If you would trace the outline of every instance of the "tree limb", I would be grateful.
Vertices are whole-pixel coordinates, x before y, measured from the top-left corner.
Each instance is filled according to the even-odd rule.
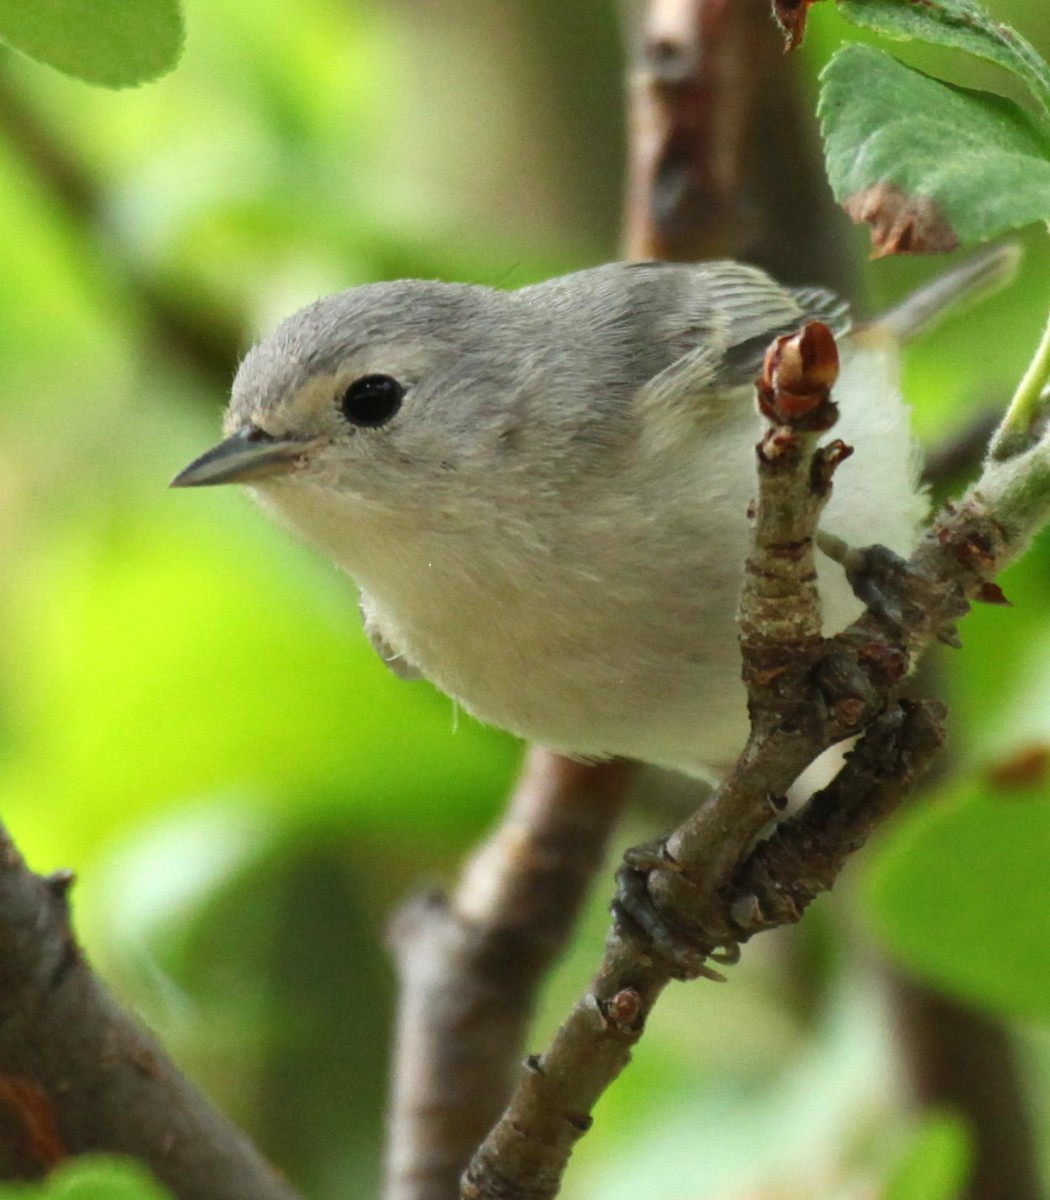
[[[634,772],[632,764],[616,762],[594,766],[574,762],[544,750],[532,747],[508,809],[494,833],[471,857],[451,898],[435,892],[410,901],[393,922],[390,938],[401,980],[389,1125],[386,1200],[444,1200],[455,1195],[463,1168],[510,1098],[524,1051],[524,1040],[540,981],[568,938],[580,907],[604,861],[606,848]]]
[[[75,941],[69,921],[68,894],[73,876],[62,873],[43,879],[29,871],[7,834],[0,826],[0,1176],[6,1179],[39,1179],[66,1157],[92,1152],[128,1154],[142,1161],[181,1200],[295,1200],[297,1193],[256,1151],[249,1140],[186,1081],[151,1036],[119,1008],[91,971]]]

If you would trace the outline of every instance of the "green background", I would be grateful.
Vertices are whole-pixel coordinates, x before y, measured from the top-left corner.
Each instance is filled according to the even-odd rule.
[[[0,52],[0,707],[0,813],[37,870],[74,867],[76,922],[95,964],[183,1064],[311,1197],[370,1194],[378,1179],[392,981],[382,930],[399,899],[423,884],[452,879],[457,862],[494,817],[521,755],[514,740],[478,726],[425,684],[402,684],[385,671],[362,636],[350,582],[279,531],[235,491],[167,492],[167,479],[214,440],[237,353],[289,311],[321,294],[368,280],[412,274],[512,287],[617,256],[622,189],[622,65],[613,0],[542,1],[214,0],[188,6],[185,56],[174,71],[141,89],[96,90],[9,50]],[[630,1071],[600,1105],[595,1126],[574,1157],[566,1194],[582,1200],[653,1196],[839,1197],[869,1185],[895,1197],[948,1195],[966,1160],[965,1133],[947,1117],[909,1115],[884,979],[891,961],[1012,1022],[1038,1129],[1048,1132],[1050,945],[1047,911],[1050,803],[1040,778],[1016,788],[991,783],[990,767],[1050,740],[1050,547],[1043,541],[1001,581],[1015,607],[982,609],[965,622],[963,651],[937,656],[935,670],[952,704],[951,771],[809,915],[804,926],[751,944],[727,986],[674,987],[656,1012]],[[934,444],[985,406],[1002,404],[1037,340],[1050,299],[1046,233],[1030,230],[1021,281],[1004,300],[972,310],[909,354],[904,377],[922,439]],[[549,986],[533,1040],[538,1049],[598,958],[610,884],[607,879],[569,958]],[[938,268],[927,261],[886,261],[865,269],[868,312]],[[969,85],[1017,89],[993,66],[905,47],[903,57]],[[810,78],[849,29],[819,5],[798,67]],[[1050,14],[1022,0],[994,4],[1050,56]],[[674,813],[641,805],[622,835],[625,844],[660,832]],[[842,227],[863,257],[865,236]]]

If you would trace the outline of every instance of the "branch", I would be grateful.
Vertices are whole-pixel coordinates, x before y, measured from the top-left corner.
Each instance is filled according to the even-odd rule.
[[[390,937],[401,980],[389,1129],[389,1149],[385,1195],[388,1200],[445,1200],[455,1194],[462,1170],[509,1100],[523,1055],[523,1044],[539,983],[566,941],[598,870],[633,776],[633,765],[621,761],[589,767],[535,747],[529,751],[519,785],[497,830],[473,855],[451,899],[436,892],[411,901],[395,919]]]
[[[547,1200],[557,1194],[565,1166],[577,1140],[590,1128],[593,1104],[627,1064],[657,997],[675,975],[675,968],[649,954],[640,941],[615,928],[609,936],[601,969],[545,1053],[526,1061],[526,1072],[506,1113],[478,1152],[465,1175],[462,1195],[473,1200]],[[809,901],[830,888],[848,854],[858,848],[877,821],[864,810],[872,800],[881,817],[894,809],[928,764],[942,741],[939,709],[916,706],[887,714],[853,752],[841,777],[769,843],[764,843],[735,873],[724,890],[723,921],[741,941],[765,929],[798,920]]]
[[[91,971],[75,941],[69,921],[68,892],[73,876],[61,873],[44,879],[29,871],[6,832],[0,826],[0,1176],[6,1179],[39,1179],[65,1157],[92,1152],[126,1154],[141,1160],[180,1200],[295,1200],[297,1193],[259,1155],[250,1142],[186,1081],[152,1038],[116,1005]]]
[[[689,949],[640,938],[626,921],[611,932],[598,973],[545,1054],[530,1061],[512,1103],[467,1170],[462,1194],[472,1200],[544,1200],[556,1194],[573,1145],[589,1126],[593,1105],[626,1064],[653,1005],[670,978],[714,974],[703,962],[721,947],[731,955],[753,933],[796,919],[813,897],[830,887],[849,854],[902,798],[930,762],[942,739],[940,706],[899,701],[899,687],[923,650],[934,640],[953,641],[955,623],[973,600],[1002,601],[993,576],[1024,549],[1033,533],[1050,517],[1050,438],[1004,462],[989,457],[980,479],[958,503],[945,506],[907,564],[879,548],[841,553],[848,575],[881,603],[836,637],[820,639],[812,581],[812,546],[821,505],[843,446],[814,447],[813,432],[830,424],[826,386],[834,374],[827,331],[812,325],[794,339],[779,339],[768,356],[759,405],[772,422],[758,448],[759,497],[741,607],[741,640],[753,727],[748,744],[733,771],[696,813],[670,836],[646,883],[656,928],[688,934]],[[751,845],[798,774],[832,744],[859,733],[865,734],[837,779],[763,844]]]
[[[830,890],[847,861],[897,808],[943,745],[945,709],[938,702],[928,701],[918,704],[903,702],[880,717],[847,756],[843,767],[829,785],[812,796],[795,817],[783,822],[769,838],[759,843],[724,890],[722,899],[739,943],[765,930],[797,922],[813,899]]]

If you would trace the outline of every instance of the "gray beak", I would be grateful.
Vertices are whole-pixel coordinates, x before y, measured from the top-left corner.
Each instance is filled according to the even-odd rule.
[[[304,455],[321,444],[321,439],[306,441],[275,438],[252,425],[227,438],[193,461],[171,481],[170,487],[192,487],[245,482],[289,473],[297,469]]]

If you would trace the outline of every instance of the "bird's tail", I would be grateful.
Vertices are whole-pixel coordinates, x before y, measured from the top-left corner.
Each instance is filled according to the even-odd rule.
[[[1006,286],[1015,277],[1021,258],[1021,246],[1016,242],[1008,242],[991,247],[968,258],[951,269],[942,273],[912,293],[897,305],[872,320],[869,324],[889,333],[898,341],[903,342],[929,330],[954,309],[973,302],[982,296]]]

